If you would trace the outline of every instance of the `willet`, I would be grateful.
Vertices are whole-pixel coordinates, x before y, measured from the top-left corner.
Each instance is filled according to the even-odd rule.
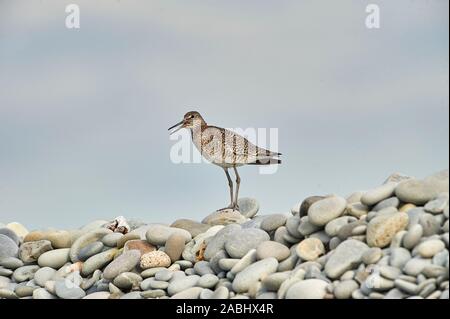
[[[223,168],[227,178],[230,192],[230,205],[224,208],[238,209],[238,203],[237,205],[240,184],[241,180],[236,167],[247,165],[261,165],[280,164],[281,160],[277,158],[282,153],[275,152],[256,146],[239,134],[223,128],[208,125],[199,113],[194,110],[185,114],[181,121],[169,128],[169,130],[176,128],[171,134],[172,134],[183,128],[189,129],[191,133],[192,141],[203,157],[208,161]],[[236,193],[233,192],[233,182],[228,171],[231,167],[234,170],[236,179]]]

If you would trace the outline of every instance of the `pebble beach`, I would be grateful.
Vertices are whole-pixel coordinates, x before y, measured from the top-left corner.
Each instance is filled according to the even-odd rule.
[[[266,213],[255,198],[240,198],[239,211],[227,210],[213,212],[200,221],[191,220],[188,215],[169,224],[134,219],[130,216],[121,217],[115,227],[110,227],[115,215],[109,220],[95,220],[74,229],[28,229],[25,221],[17,222],[0,220],[0,299],[256,299],[449,299],[449,171],[443,170],[424,178],[416,178],[396,173],[375,183],[372,189],[343,195],[331,194],[319,194],[288,203],[285,213]]]

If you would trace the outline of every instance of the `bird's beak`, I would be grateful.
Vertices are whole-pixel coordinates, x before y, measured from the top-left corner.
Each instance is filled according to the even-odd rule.
[[[170,135],[171,135],[178,131],[182,128],[183,128],[182,124],[184,123],[184,120],[181,121],[176,124],[172,126],[168,129],[169,131],[174,128],[177,127],[178,127],[178,128],[171,132]]]

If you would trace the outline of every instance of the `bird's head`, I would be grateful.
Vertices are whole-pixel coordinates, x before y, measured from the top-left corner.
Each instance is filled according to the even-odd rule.
[[[199,112],[195,111],[190,111],[185,114],[182,120],[168,129],[169,131],[174,128],[176,128],[175,130],[170,133],[172,134],[183,128],[185,128],[192,129],[196,127],[200,127],[205,124],[206,124]]]

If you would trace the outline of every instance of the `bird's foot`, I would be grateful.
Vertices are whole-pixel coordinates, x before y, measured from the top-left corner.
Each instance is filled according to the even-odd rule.
[[[235,205],[233,204],[228,205],[227,207],[223,207],[223,208],[216,210],[218,211],[222,211],[232,209],[230,210],[235,210]]]

